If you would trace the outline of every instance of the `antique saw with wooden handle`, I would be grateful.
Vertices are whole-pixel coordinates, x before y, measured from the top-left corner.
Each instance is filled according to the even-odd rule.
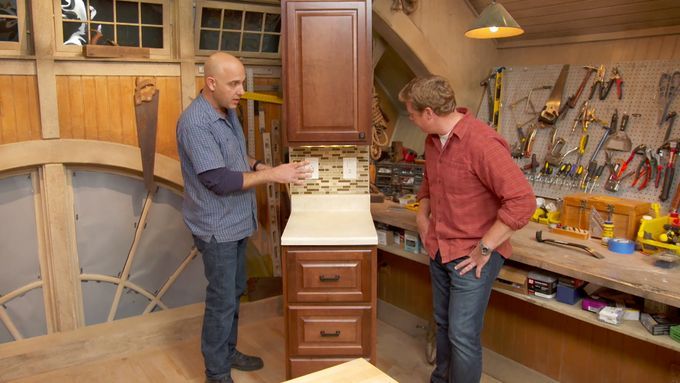
[[[136,123],[138,142],[141,153],[142,166],[144,182],[146,190],[150,193],[154,193],[156,188],[154,181],[154,169],[156,138],[158,114],[158,109],[159,91],[157,90],[154,78],[136,78],[135,83],[135,91],[134,96]]]
[[[542,111],[539,113],[539,121],[548,125],[554,125],[559,116],[560,107],[561,101],[567,78],[569,69],[569,65],[567,64],[562,67],[562,69],[560,73]]]

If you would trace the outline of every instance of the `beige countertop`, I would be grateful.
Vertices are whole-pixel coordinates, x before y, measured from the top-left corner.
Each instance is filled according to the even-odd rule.
[[[339,194],[335,195],[291,195],[291,213],[286,226],[281,237],[281,245],[288,246],[294,245],[311,246],[359,245],[377,245],[377,235],[371,214],[370,198],[369,194]]]

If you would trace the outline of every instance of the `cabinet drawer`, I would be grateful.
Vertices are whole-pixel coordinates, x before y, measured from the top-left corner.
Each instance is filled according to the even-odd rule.
[[[292,358],[288,359],[290,376],[286,379],[291,379],[312,373],[330,367],[353,360],[354,358]]]
[[[288,344],[290,356],[368,356],[372,354],[370,349],[372,334],[372,311],[370,306],[288,306]]]
[[[287,299],[289,303],[302,302],[370,302],[372,280],[371,276],[372,258],[372,251],[368,249],[359,249],[355,250],[287,250],[286,257]]]

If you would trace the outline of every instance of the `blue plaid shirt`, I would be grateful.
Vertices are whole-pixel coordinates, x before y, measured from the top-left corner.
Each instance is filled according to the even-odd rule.
[[[199,181],[198,174],[226,166],[229,170],[244,172],[251,170],[248,162],[245,139],[241,125],[233,109],[228,109],[226,120],[213,108],[201,93],[180,116],[176,131],[179,155],[184,183],[183,213],[185,222],[192,233],[203,240],[210,241],[213,235],[219,243],[239,240],[251,235],[257,229],[256,212],[257,207],[254,189],[236,191],[225,196],[219,196],[208,189]]]

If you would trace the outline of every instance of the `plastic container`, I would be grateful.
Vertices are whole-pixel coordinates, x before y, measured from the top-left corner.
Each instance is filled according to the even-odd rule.
[[[672,250],[676,255],[680,255],[680,246],[659,241],[659,236],[665,233],[664,225],[669,224],[676,219],[669,216],[662,216],[662,217],[651,219],[645,219],[641,220],[641,224],[637,236],[637,242],[641,244],[642,250],[644,253],[649,254],[655,253],[660,249],[665,249]]]

